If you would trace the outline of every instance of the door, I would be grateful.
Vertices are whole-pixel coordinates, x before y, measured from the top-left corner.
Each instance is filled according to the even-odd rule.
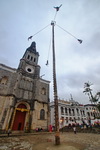
[[[24,129],[25,119],[26,115],[26,111],[16,110],[16,112],[13,125],[12,130],[23,130]],[[26,106],[22,104],[20,104],[18,108],[25,108]]]

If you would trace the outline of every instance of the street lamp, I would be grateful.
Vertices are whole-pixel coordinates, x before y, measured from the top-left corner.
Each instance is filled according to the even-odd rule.
[[[60,120],[60,127],[62,131],[63,134],[64,121],[64,117],[63,116]]]

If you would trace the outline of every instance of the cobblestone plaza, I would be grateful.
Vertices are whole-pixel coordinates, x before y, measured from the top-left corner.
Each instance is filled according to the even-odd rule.
[[[54,138],[55,134],[51,132],[52,133],[45,133],[41,132],[43,133],[36,133],[30,134],[24,133],[24,135],[17,135],[13,134],[9,137],[8,138],[6,134],[3,136],[0,135],[0,150],[41,150],[61,150],[100,150],[100,134],[88,133],[79,133],[75,134],[72,132],[68,132],[60,133],[61,144],[59,146],[55,146],[54,142]]]

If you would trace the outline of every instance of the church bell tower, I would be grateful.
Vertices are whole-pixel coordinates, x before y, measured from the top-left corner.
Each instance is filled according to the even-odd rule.
[[[20,61],[18,68],[18,72],[22,73],[22,75],[28,76],[32,78],[39,78],[40,74],[40,66],[38,64],[39,53],[36,51],[36,43],[34,42],[31,43],[33,44],[29,45],[31,46],[27,48],[21,60]]]

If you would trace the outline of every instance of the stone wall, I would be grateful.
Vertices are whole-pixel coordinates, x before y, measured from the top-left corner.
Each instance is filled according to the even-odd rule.
[[[32,121],[33,119],[32,124],[32,129],[40,128],[47,129],[48,127],[48,105],[46,104],[40,103],[36,101],[35,102],[35,111],[34,109],[33,114]],[[40,110],[43,109],[45,110],[45,119],[44,120],[40,120]]]
[[[39,80],[36,82],[36,90],[35,95],[35,99],[39,100],[39,101],[48,103],[49,99],[49,83],[41,82],[43,81]],[[42,91],[44,88],[45,92],[43,94]]]
[[[6,126],[8,119],[9,115],[8,112],[10,108],[12,105],[13,101],[13,97],[11,96],[0,96],[0,130],[1,128],[4,129],[6,128]]]
[[[6,95],[14,93],[13,92],[14,87],[16,82],[17,74],[16,72],[11,72],[7,70],[1,69],[0,67],[0,82],[4,76],[5,78],[6,76],[7,80],[6,84],[0,83],[0,95]]]

